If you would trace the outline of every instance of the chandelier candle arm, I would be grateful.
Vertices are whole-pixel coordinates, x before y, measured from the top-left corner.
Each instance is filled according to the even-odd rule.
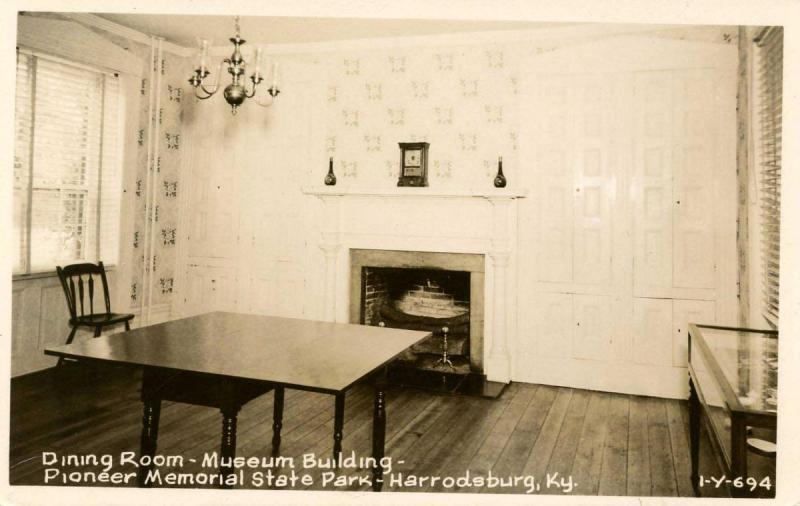
[[[235,36],[229,39],[234,47],[233,54],[221,62],[213,86],[206,88],[204,81],[210,74],[207,68],[208,42],[205,38],[200,41],[200,55],[198,67],[188,81],[195,89],[195,96],[199,99],[206,99],[216,94],[219,89],[223,65],[227,64],[229,73],[231,77],[231,84],[225,87],[223,95],[228,103],[232,108],[232,113],[236,114],[239,106],[247,99],[255,97],[258,85],[263,81],[261,69],[262,47],[255,47],[255,71],[250,75],[251,87],[247,90],[247,81],[242,79],[246,76],[247,64],[242,54],[241,47],[246,41],[240,37],[239,18],[238,15],[235,19]],[[266,90],[271,99],[267,103],[255,100],[258,105],[265,107],[272,105],[276,96],[280,93],[277,85],[278,63],[273,63],[272,86]]]
[[[216,75],[214,83],[208,89],[203,82],[204,78],[211,74],[207,69],[201,73],[201,69],[199,68],[195,71],[195,75],[189,81],[195,88],[195,96],[199,99],[204,100],[209,98],[215,94],[219,89],[219,80],[224,62],[220,62]],[[205,93],[205,96],[201,96],[198,92],[198,89]],[[199,83],[196,85],[193,83],[195,82]]]

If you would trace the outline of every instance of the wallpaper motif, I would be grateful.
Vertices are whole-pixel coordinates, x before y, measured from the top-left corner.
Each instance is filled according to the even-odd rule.
[[[132,272],[130,283],[130,300],[132,308],[140,308],[149,292],[154,305],[171,303],[177,258],[176,243],[178,232],[178,210],[181,121],[183,93],[182,84],[184,72],[179,58],[165,53],[159,62],[155,58],[141,82],[140,93],[139,127],[136,140],[137,155],[135,199],[135,222],[132,239],[128,242],[134,250]],[[160,102],[156,110],[154,98],[151,112],[150,79],[156,79],[156,73],[160,74],[160,85],[157,91]],[[145,186],[149,170],[153,187],[149,190],[155,193],[155,205],[152,210],[148,210],[148,190]],[[157,143],[153,158],[148,166],[148,138]],[[148,263],[145,236],[153,245],[153,254]],[[147,285],[144,277],[146,272],[151,276]],[[151,224],[154,230],[153,237],[149,237]],[[150,131],[155,124],[157,128],[155,132]]]
[[[400,154],[398,142],[429,141],[429,178],[431,186],[491,187],[499,155],[504,157],[504,168],[511,178],[515,168],[518,133],[517,100],[518,68],[511,68],[506,63],[520,61],[524,48],[510,43],[496,45],[399,48],[332,54],[327,57],[326,128],[326,153],[335,159],[335,171],[344,184],[353,183],[378,186],[395,185],[399,172]]]

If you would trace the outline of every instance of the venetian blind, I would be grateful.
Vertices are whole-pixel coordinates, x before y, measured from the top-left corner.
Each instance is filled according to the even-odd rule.
[[[759,176],[759,200],[761,211],[761,233],[763,285],[763,313],[768,322],[777,328],[779,311],[780,218],[781,180],[782,102],[783,31],[782,27],[771,27],[760,34],[756,41],[758,48],[758,61],[756,71],[759,132],[757,140],[758,144]]]
[[[15,255],[14,272],[19,273],[51,270],[56,265],[101,259],[110,265],[117,262],[120,175],[118,146],[119,128],[119,79],[114,75],[55,59],[31,54],[18,53],[17,73],[14,208]]]

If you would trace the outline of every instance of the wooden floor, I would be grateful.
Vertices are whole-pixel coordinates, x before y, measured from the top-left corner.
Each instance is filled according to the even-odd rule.
[[[567,486],[571,476],[574,495],[693,496],[690,482],[687,413],[686,402],[547,386],[512,383],[499,400],[442,395],[392,387],[388,393],[388,419],[385,453],[393,459],[391,473],[393,477],[451,477],[455,480],[401,485],[387,480],[383,490],[400,491],[564,494],[565,490],[547,483],[548,474]],[[126,369],[107,368],[88,370],[72,366],[58,375],[50,371],[15,379],[11,384],[10,447],[10,484],[15,485],[44,485],[43,452],[78,455],[112,454],[116,460],[121,452],[138,451],[142,412],[139,400],[139,375]],[[210,408],[165,402],[162,409],[158,454],[191,457],[198,462],[161,470],[188,473],[211,472],[200,467],[204,453],[218,451],[221,425],[220,413]],[[333,396],[287,390],[281,455],[295,458],[296,473],[303,473],[302,456],[310,452],[326,460],[332,449]],[[272,393],[246,404],[239,416],[237,456],[270,456]],[[370,455],[372,396],[367,385],[358,385],[347,393],[343,445],[345,457],[354,451],[357,458]],[[462,478],[468,474],[470,478],[492,476],[502,478],[533,476],[540,488],[521,479],[515,485],[504,487],[479,486]],[[370,475],[365,468],[343,468],[336,472],[340,480]],[[711,474],[717,468],[704,443],[700,462]],[[300,488],[321,489],[320,480],[327,469],[310,471],[315,485]],[[100,467],[66,466],[63,470],[100,471]],[[367,490],[366,484],[335,487],[340,490]],[[269,488],[246,478],[244,488]],[[277,469],[274,474],[290,475],[291,469]],[[132,466],[118,467],[112,470],[131,472]]]

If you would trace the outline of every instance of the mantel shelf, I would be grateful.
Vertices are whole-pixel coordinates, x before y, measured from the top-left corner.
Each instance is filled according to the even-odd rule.
[[[302,187],[303,193],[320,197],[334,196],[379,197],[416,197],[439,198],[472,198],[495,199],[516,199],[526,197],[528,193],[527,189],[482,189],[478,190],[470,189],[438,189],[425,187],[353,188],[324,186]]]

